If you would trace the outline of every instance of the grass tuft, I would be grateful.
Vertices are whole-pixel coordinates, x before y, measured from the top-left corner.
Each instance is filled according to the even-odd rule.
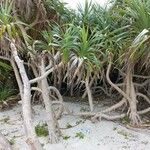
[[[37,136],[41,137],[45,137],[48,136],[48,131],[47,124],[45,123],[40,124],[36,125],[35,130],[35,131],[37,135]]]

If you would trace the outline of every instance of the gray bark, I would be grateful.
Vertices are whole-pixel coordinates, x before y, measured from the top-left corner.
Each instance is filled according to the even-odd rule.
[[[49,92],[49,88],[46,76],[41,82],[42,96],[44,101],[46,112],[47,123],[48,127],[49,135],[49,139],[50,143],[57,143],[58,141],[58,137],[56,132],[57,132],[56,128],[57,126],[54,113],[52,109],[52,100],[50,99]],[[45,59],[41,58],[41,64],[40,68],[41,72],[41,76],[45,76],[44,75],[46,72],[45,67],[44,60]]]
[[[31,114],[31,89],[28,77],[27,76],[26,71],[24,67],[23,62],[18,56],[17,50],[14,43],[12,42],[10,46],[11,46],[11,50],[12,50],[13,57],[19,70],[20,75],[23,83],[22,102],[22,106],[23,116],[25,131],[27,139],[26,141],[29,146],[31,150],[38,150],[42,149],[42,148],[41,144],[40,144],[35,132],[32,121]]]

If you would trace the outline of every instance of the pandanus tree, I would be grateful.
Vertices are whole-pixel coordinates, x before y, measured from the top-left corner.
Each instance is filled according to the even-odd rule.
[[[31,114],[31,102],[30,104],[31,94],[29,80],[26,73],[23,63],[23,62],[18,56],[16,45],[17,43],[17,46],[21,46],[21,42],[20,39],[22,35],[23,34],[18,34],[20,30],[19,25],[21,25],[21,22],[17,22],[12,15],[13,2],[9,2],[8,0],[7,1],[1,2],[0,18],[1,22],[1,58],[7,60],[9,60],[14,70],[15,75],[18,83],[20,94],[22,101],[22,108],[23,112],[24,122],[27,138],[27,142],[32,148],[36,148],[39,147],[40,149],[40,145],[35,133],[32,123]]]
[[[77,49],[74,50],[74,52],[77,58],[81,60],[80,63],[77,68],[76,73],[75,71],[74,76],[77,75],[79,79],[79,73],[82,72],[83,72],[83,74],[81,80],[83,80],[85,83],[86,91],[87,93],[90,106],[90,110],[93,111],[93,98],[91,88],[92,85],[98,76],[98,73],[100,69],[100,63],[102,62],[99,62],[100,55],[101,55],[98,50],[99,49],[99,45],[100,41],[99,33],[97,33],[94,29],[89,35],[89,29],[84,26],[79,28],[79,36],[77,44]]]
[[[66,79],[67,83],[67,84],[70,89],[71,93],[73,93],[73,89],[77,86],[78,88],[83,87],[82,81],[84,84],[85,82],[86,91],[88,95],[89,102],[91,111],[93,111],[93,105],[92,94],[90,88],[90,84],[89,86],[90,79],[92,79],[94,75],[92,74],[96,74],[99,67],[99,63],[98,58],[96,54],[98,55],[98,50],[99,41],[100,41],[98,36],[99,34],[94,31],[93,30],[90,34],[88,29],[84,25],[82,26],[77,26],[77,27],[73,24],[69,24],[69,28],[67,24],[67,28],[61,31],[59,29],[59,32],[55,30],[54,35],[54,41],[53,45],[58,47],[62,56],[62,61],[66,66],[66,72],[64,72],[64,82]]]
[[[118,91],[123,97],[123,99],[118,103],[108,109],[109,111],[117,108],[125,104],[125,103],[129,105],[127,114],[129,117],[133,125],[139,125],[141,122],[139,115],[145,113],[149,111],[149,108],[144,110],[140,111],[137,110],[137,97],[141,97],[145,99],[148,103],[150,102],[148,97],[147,96],[143,94],[138,92],[133,79],[136,68],[136,66],[142,58],[146,60],[148,60],[150,51],[149,50],[148,46],[149,36],[149,30],[148,32],[149,26],[149,14],[148,10],[149,6],[149,2],[147,1],[142,2],[141,0],[136,0],[134,1],[126,1],[126,3],[122,6],[121,7],[118,16],[124,17],[123,18],[127,21],[123,23],[130,25],[126,28],[126,32],[122,32],[118,38],[123,40],[119,41],[116,39],[117,40],[113,42],[113,46],[116,42],[117,46],[120,42],[121,44],[121,50],[119,47],[119,51],[115,48],[113,52],[111,51],[112,55],[110,57],[109,64],[107,70],[106,76],[108,83]],[[124,73],[123,77],[124,79],[123,87],[122,89],[114,84],[110,79],[109,77],[112,61],[113,63],[113,57],[116,55],[119,59],[119,66],[120,70],[124,70],[125,75]],[[145,64],[147,67],[147,62],[142,61],[144,65],[140,64],[145,68]],[[121,115],[117,117],[122,117],[125,115]],[[125,39],[121,37],[125,37],[123,35],[126,35]],[[125,6],[127,7],[122,7]]]
[[[124,58],[124,67],[125,75],[124,79],[125,87],[126,91],[125,92],[128,97],[129,108],[128,112],[130,120],[131,118],[131,123],[135,125],[139,125],[141,121],[141,120],[138,113],[137,106],[137,98],[138,96],[144,98],[147,102],[148,100],[148,96],[146,99],[146,95],[139,93],[135,87],[134,80],[133,81],[136,68],[136,64],[142,59],[148,60],[148,59],[150,52],[148,47],[149,35],[149,19],[150,21],[149,9],[150,5],[148,1],[135,0],[133,1],[126,1],[125,6],[125,12],[127,21],[130,23],[130,29],[129,31],[131,36],[129,42],[128,40],[128,45],[130,42],[130,45],[124,49],[123,56],[124,54],[123,60]],[[147,63],[143,61],[143,66],[142,64],[140,65],[144,67]],[[144,110],[143,113],[145,112]]]
[[[77,86],[78,88],[83,87],[82,83],[86,83],[86,88],[90,104],[91,110],[93,109],[92,102],[92,96],[90,88],[94,80],[91,80],[91,83],[89,87],[88,79],[94,79],[96,77],[92,74],[97,74],[96,68],[99,68],[101,62],[105,63],[109,62],[107,70],[106,76],[108,83],[118,91],[123,97],[123,98],[120,102],[101,112],[105,113],[113,110],[120,107],[124,104],[129,103],[129,109],[127,115],[129,114],[132,124],[138,124],[139,118],[137,112],[137,105],[135,101],[136,94],[126,94],[128,93],[127,89],[132,86],[132,91],[134,91],[134,87],[128,83],[133,84],[126,78],[129,78],[129,75],[125,74],[124,79],[124,87],[125,88],[121,89],[111,82],[109,75],[111,67],[111,63],[118,63],[121,71],[121,66],[124,66],[123,69],[127,68],[125,72],[130,70],[131,66],[128,66],[128,64],[132,64],[134,69],[134,65],[129,61],[130,56],[134,56],[136,60],[135,65],[138,61],[136,58],[138,56],[134,52],[136,49],[140,50],[142,45],[148,40],[147,34],[147,32],[145,29],[140,35],[132,26],[131,21],[132,17],[127,14],[120,8],[116,14],[117,7],[115,6],[108,10],[100,8],[102,7],[92,6],[86,4],[85,10],[78,14],[78,18],[82,21],[78,24],[75,19],[69,26],[67,25],[55,28],[58,29],[53,32],[54,40],[53,46],[58,50],[64,65],[63,71],[61,75],[61,78],[67,79],[68,87],[71,87],[71,91],[73,91],[73,87]],[[122,115],[110,118],[117,118],[123,117],[127,114]],[[126,21],[122,21],[121,17],[125,18]],[[94,118],[95,118],[99,115],[97,114]],[[118,22],[115,22],[117,18]],[[108,119],[109,117],[104,116]],[[109,56],[111,52],[111,57]],[[95,18],[92,16],[96,16]],[[128,21],[128,17],[130,18]],[[84,96],[86,95],[84,92]],[[133,99],[130,97],[134,97]]]
[[[49,131],[49,138],[51,143],[57,142],[58,141],[58,137],[56,134],[57,131],[55,130],[58,126],[57,122],[54,117],[54,114],[52,110],[52,103],[50,100],[50,94],[49,90],[56,91],[56,95],[58,95],[58,98],[61,98],[61,106],[62,104],[62,98],[59,93],[57,89],[53,87],[49,87],[47,81],[47,76],[53,71],[49,70],[52,68],[47,68],[47,70],[45,70],[46,65],[45,62],[45,57],[43,52],[38,53],[38,56],[36,57],[40,56],[40,67],[38,67],[38,74],[36,74],[35,79],[29,79],[26,69],[25,65],[24,67],[23,55],[27,55],[29,50],[30,52],[33,51],[32,48],[29,43],[30,42],[29,37],[27,33],[28,28],[25,23],[19,21],[19,18],[13,8],[17,6],[15,2],[6,1],[2,1],[1,4],[0,16],[1,26],[1,59],[8,60],[11,64],[13,68],[18,85],[22,102],[22,106],[23,118],[26,136],[27,138],[26,142],[30,147],[30,149],[42,149],[42,147],[37,138],[33,124],[31,116],[32,116],[31,107],[31,90],[35,90],[35,89],[32,85],[32,84],[37,82],[38,81],[41,86],[39,87],[41,88],[36,88],[37,89],[41,92],[42,92],[42,96],[44,100],[46,110],[47,118],[47,123]],[[27,50],[25,51],[20,47],[23,47]],[[62,112],[61,110],[59,114]]]
[[[138,91],[137,92],[133,83],[134,70],[136,66],[135,65],[142,59],[148,60],[150,54],[149,43],[149,31],[150,23],[149,25],[150,15],[150,10],[149,12],[150,5],[149,1],[134,0],[131,2],[127,1],[127,7],[126,11],[128,15],[132,18],[131,21],[131,29],[132,27],[135,33],[132,35],[138,35],[131,44],[130,48],[127,50],[127,54],[126,57],[128,57],[126,63],[127,63],[126,72],[127,94],[130,98],[131,100],[129,101],[131,114],[130,116],[133,123],[134,124],[139,124],[140,119],[136,112],[137,110],[137,96],[141,96],[142,95],[143,98],[147,96],[142,94],[139,94]],[[149,62],[144,62],[143,60],[143,68],[145,65],[149,65]],[[148,97],[147,99],[144,99],[147,101]]]
[[[129,115],[130,120],[133,125],[139,125],[141,122],[139,115],[140,114],[145,113],[150,110],[148,109],[141,111],[138,112],[137,107],[137,96],[142,96],[145,100],[149,102],[148,98],[142,94],[138,93],[137,92],[135,86],[133,82],[133,77],[134,69],[137,57],[137,51],[139,51],[140,47],[143,43],[149,39],[150,38],[146,35],[148,32],[149,31],[145,30],[143,32],[138,35],[130,47],[128,47],[128,50],[130,51],[125,51],[124,54],[124,58],[121,57],[121,59],[124,59],[123,66],[123,70],[125,70],[124,80],[123,89],[121,89],[113,83],[112,82],[109,77],[110,70],[113,56],[110,55],[109,63],[107,71],[106,76],[108,83],[120,93],[123,97],[123,99],[118,103],[111,107],[114,109],[121,107],[123,105],[128,103],[129,105],[127,115]],[[120,115],[120,117],[123,117],[125,115]]]

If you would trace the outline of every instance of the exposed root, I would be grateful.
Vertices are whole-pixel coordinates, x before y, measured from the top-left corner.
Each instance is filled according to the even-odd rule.
[[[150,99],[145,95],[141,93],[136,93],[137,96],[142,97],[149,105],[150,103]]]
[[[63,106],[63,110],[66,111],[66,112],[68,115],[73,113],[65,106],[65,104],[59,101],[53,101],[52,104],[58,104]],[[59,119],[59,116],[56,115],[56,118]]]
[[[88,97],[90,108],[91,111],[93,111],[93,106],[94,108],[93,104],[93,100],[92,93],[90,89],[89,80],[89,76],[87,76],[86,79],[85,83],[86,87],[86,89]]]
[[[111,116],[103,113],[101,112],[96,113],[92,112],[85,112],[81,113],[74,113],[73,115],[73,113],[69,115],[78,116],[93,117],[95,117],[98,113],[99,115],[98,116],[101,121],[101,119],[112,120],[117,120],[123,118],[128,114],[124,113],[123,113],[119,115],[115,115]],[[139,117],[139,115],[142,115],[146,113],[150,112],[150,107],[148,108],[137,112],[137,114],[133,114],[130,116],[135,117],[131,119],[133,119],[135,123],[138,123],[133,125],[136,126],[142,121],[141,120]],[[91,119],[93,123],[97,121],[92,119]]]
[[[138,113],[136,112],[130,112],[130,113],[129,117],[132,125],[137,126],[141,124],[142,122]]]
[[[125,114],[123,114],[111,116],[103,114],[102,113],[100,117],[107,120],[115,120],[120,119],[125,117]]]
[[[129,115],[130,121],[131,119],[131,124],[133,125],[137,125],[141,124],[141,120],[139,114],[137,112],[137,98],[136,100],[137,95],[135,91],[135,89],[133,81],[133,76],[132,71],[133,73],[133,67],[132,62],[133,61],[129,60],[129,64],[128,62],[126,73],[127,72],[125,80],[125,86],[126,90],[125,92],[116,85],[110,81],[109,75],[111,67],[112,58],[110,55],[110,60],[107,70],[106,74],[106,78],[109,84],[114,88],[124,97],[125,101],[128,101],[130,107],[129,108],[127,115]],[[97,116],[93,118],[94,119],[96,119]],[[142,96],[143,98],[143,95]],[[145,99],[145,96],[144,97]],[[147,98],[146,99],[147,101]]]
[[[142,83],[134,83],[135,86],[143,88],[141,87],[143,87],[147,85],[148,83],[149,85],[150,79],[148,79]]]
[[[133,77],[141,78],[146,79],[150,79],[150,76],[146,76],[138,75],[133,75]]]
[[[120,104],[120,107],[122,102],[122,106],[125,102],[124,100],[126,99],[124,99],[122,100],[118,103],[114,105],[107,109],[106,109],[103,111],[95,113],[97,112],[91,112],[75,113],[71,113],[68,115],[79,116],[92,117],[91,120],[93,123],[97,121],[97,117],[100,121],[102,119],[111,120],[115,120],[123,118],[127,115],[129,115],[130,121],[131,119],[131,124],[134,126],[139,126],[142,122],[139,116],[140,115],[142,115],[146,113],[150,112],[150,107],[146,109],[139,111],[136,112],[138,113],[135,113],[128,111],[128,113],[123,113],[119,115],[115,115],[111,116],[104,113],[111,111],[110,110],[110,108],[113,110],[112,108],[113,108],[118,105],[118,108]]]
[[[102,111],[104,113],[110,112],[114,110],[115,110],[120,107],[127,102],[126,101],[123,97],[123,99],[121,101],[114,105]]]
[[[50,143],[55,144],[59,142],[59,139],[57,135],[56,137],[56,133],[51,130],[51,132],[49,132],[49,141]]]
[[[150,106],[149,108],[139,111],[138,112],[139,115],[142,115],[147,113],[150,112]]]
[[[62,103],[61,104],[59,107],[57,115],[56,113],[56,117],[58,120],[61,116],[63,112],[64,108],[63,99],[60,93],[57,88],[53,87],[54,86],[49,86],[49,90],[53,90],[56,94],[58,98],[58,101]],[[53,104],[54,104],[54,103],[53,102]],[[58,104],[58,103],[57,102],[57,104]]]
[[[126,100],[123,98],[121,101],[114,105],[98,113],[93,117],[92,118],[93,121],[100,117],[101,115],[101,113],[105,113],[110,112],[117,109],[118,108],[122,106],[122,105],[126,103]]]
[[[66,110],[67,113],[70,113],[69,109],[65,107],[64,102],[63,104],[63,99],[60,93],[57,88],[53,87],[54,86],[49,86],[48,88],[49,90],[53,90],[57,96],[57,101],[52,101],[52,104],[59,104],[60,105],[58,111],[56,115],[56,117],[58,120],[61,116],[63,112],[63,110]],[[42,93],[42,90],[40,88],[36,87],[32,87],[31,89],[35,91],[37,91],[41,93]]]
[[[40,88],[36,87],[31,87],[31,90],[40,92],[41,94],[42,92],[42,90]]]
[[[91,88],[96,76],[96,75],[95,73],[91,80],[89,84],[90,89]],[[86,90],[82,96],[83,100],[86,96],[87,94],[87,92]],[[105,89],[101,89],[103,90]],[[102,87],[101,86],[101,88],[102,88]],[[106,91],[104,91],[104,92],[105,92]]]
[[[110,60],[107,70],[106,74],[106,78],[109,84],[120,93],[123,97],[129,101],[131,101],[131,98],[122,90],[110,80],[109,75],[111,67],[111,60]]]
[[[103,88],[104,87],[99,86],[95,86],[97,87],[92,87],[92,90],[96,90],[99,89],[104,92],[104,95],[105,93],[108,97],[112,97],[112,95],[111,94],[107,92],[108,91]]]
[[[110,120],[115,120],[120,119],[126,116],[126,114],[123,114],[111,116],[103,113],[99,113],[99,120],[103,119]],[[97,115],[97,113],[87,112],[83,112],[85,113],[77,113],[72,115],[77,116],[82,116],[91,117]],[[94,124],[96,121],[95,119],[91,119],[91,120]]]

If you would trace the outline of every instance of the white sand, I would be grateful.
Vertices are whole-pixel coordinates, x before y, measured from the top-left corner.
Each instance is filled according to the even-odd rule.
[[[42,144],[43,142],[44,146],[44,149],[49,150],[126,150],[150,150],[150,130],[146,129],[140,129],[130,130],[122,126],[118,123],[103,120],[100,122],[94,124],[89,120],[85,120],[86,121],[81,123],[75,127],[69,129],[61,130],[64,136],[69,136],[71,137],[67,140],[63,140],[61,137],[61,140],[59,144],[52,144],[54,145],[49,144],[47,139],[46,137],[42,138],[39,138]],[[28,148],[25,142],[24,132],[22,124],[21,109],[20,105],[10,110],[2,112],[0,112],[0,132],[1,132],[10,140],[14,139],[14,150],[28,150]],[[59,122],[61,128],[66,127],[67,124],[75,125],[77,121],[84,120],[84,119],[77,117],[63,115]],[[42,106],[36,105],[38,106],[34,106],[34,109],[36,113],[34,117],[35,124],[41,122],[45,119],[44,110]],[[76,111],[80,111],[80,110],[87,107],[86,105],[81,105],[74,103],[67,102],[66,104],[69,108],[71,110]],[[83,139],[79,139],[79,138],[74,136],[79,132],[81,132],[85,135]],[[4,120],[6,121],[4,124]]]

